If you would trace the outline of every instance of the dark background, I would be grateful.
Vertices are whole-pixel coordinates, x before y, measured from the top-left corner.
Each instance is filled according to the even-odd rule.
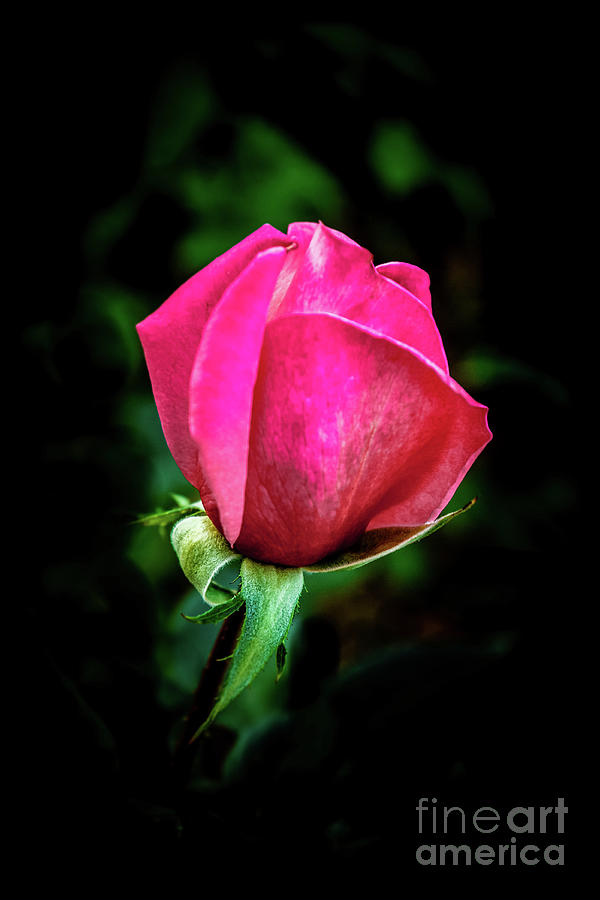
[[[393,872],[424,885],[431,870],[416,866],[416,803],[421,796],[464,808],[554,805],[561,795],[571,808],[566,839],[576,816],[575,783],[587,727],[580,711],[579,646],[587,615],[573,540],[577,509],[574,397],[578,389],[571,324],[579,292],[571,200],[586,188],[580,151],[587,79],[577,66],[576,38],[545,27],[446,30],[417,40],[396,27],[337,23],[217,29],[201,24],[159,34],[94,27],[85,41],[50,40],[23,65],[35,73],[26,92],[27,123],[36,133],[25,154],[37,193],[27,216],[28,288],[22,346],[32,390],[25,458],[38,506],[34,558],[27,554],[27,635],[21,658],[27,770],[22,835],[57,859],[92,848],[105,860],[124,854],[149,866],[171,853],[217,863],[229,853],[239,861],[289,860],[289,870]],[[321,219],[374,253],[375,263],[400,258],[425,267],[432,279],[433,306],[454,377],[489,410],[493,438],[448,508],[479,496],[475,509],[430,539],[350,575],[314,577],[290,638],[288,671],[277,687],[269,669],[228,710],[203,744],[188,790],[174,795],[169,780],[169,753],[217,628],[189,626],[178,613],[200,611],[163,533],[131,524],[137,515],[172,506],[171,492],[196,497],[167,454],[134,326],[191,274],[266,221],[284,231],[290,221]],[[513,870],[519,875],[558,873],[542,864]],[[466,843],[486,842],[470,830]]]

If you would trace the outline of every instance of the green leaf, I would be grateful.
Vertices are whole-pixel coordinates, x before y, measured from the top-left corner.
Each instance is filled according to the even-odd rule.
[[[205,612],[196,616],[189,616],[182,613],[182,617],[188,621],[195,624],[214,624],[223,620],[238,610],[244,602],[244,598],[241,591],[229,599],[215,605]]]
[[[220,693],[210,715],[195,734],[194,739],[205,730],[218,714],[248,686],[286,638],[303,588],[303,574],[301,569],[266,565],[244,558],[241,565],[242,593],[246,602],[246,614],[242,630]]]
[[[171,533],[171,542],[178,557],[182,569],[187,578],[199,592],[205,602],[212,606],[226,602],[231,598],[231,592],[217,585],[211,583],[215,575],[230,561],[241,558],[240,554],[232,550],[224,536],[217,530],[208,517],[192,515],[182,519],[176,523]]]
[[[185,515],[207,516],[203,506],[200,500],[194,503],[189,503],[186,498],[183,498],[179,495],[172,495],[178,504],[177,507],[165,511],[161,511],[151,514],[140,516],[135,520],[134,524],[146,526],[162,526],[172,524]],[[180,498],[186,500],[186,505],[179,505]]]
[[[475,497],[462,508],[443,516],[432,522],[417,526],[398,527],[375,529],[365,533],[355,545],[339,554],[333,555],[316,563],[302,567],[306,571],[315,573],[332,571],[343,569],[357,568],[409,545],[433,533],[472,507],[476,501]]]

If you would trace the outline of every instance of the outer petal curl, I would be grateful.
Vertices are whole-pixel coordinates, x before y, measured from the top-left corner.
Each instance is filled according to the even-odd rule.
[[[185,478],[199,490],[208,512],[214,506],[199,464],[197,447],[189,431],[189,382],[195,358],[204,328],[210,314],[227,287],[260,251],[273,247],[289,244],[289,238],[270,225],[264,225],[190,278],[157,309],[136,327],[143,346],[158,412],[169,449]]]
[[[420,300],[427,308],[431,310],[432,306],[429,275],[422,269],[414,265],[403,262],[389,262],[376,266],[378,273],[394,281],[403,287]]]
[[[486,409],[471,399],[447,374],[414,349],[334,314],[304,313],[278,318],[267,325],[254,398],[244,517],[235,550],[254,559],[292,566],[304,566],[351,545],[395,499],[394,515],[400,517],[404,526],[431,521],[490,437],[486,422]]]

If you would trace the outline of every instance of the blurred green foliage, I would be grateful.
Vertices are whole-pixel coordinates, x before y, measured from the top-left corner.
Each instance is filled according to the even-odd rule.
[[[144,201],[157,191],[186,213],[186,224],[171,246],[163,246],[173,273],[173,287],[266,220],[284,230],[290,221],[321,220],[343,229],[349,200],[335,176],[273,123],[254,117],[226,117],[200,66],[178,64],[163,77],[149,122],[143,165],[130,195],[93,218],[84,237],[90,267],[100,267],[144,206]],[[136,376],[115,403],[114,419],[129,429],[136,444],[145,447],[152,467],[142,502],[160,506],[172,491],[186,491],[193,500],[197,492],[183,481],[164,442],[148,384],[143,377],[143,355],[133,326],[162,299],[136,296],[127,285],[89,284],[81,294],[91,315],[100,315],[108,337],[96,350],[113,355],[130,374]],[[438,162],[408,122],[374,122],[371,139],[370,164],[377,179],[387,189],[408,195],[430,181],[439,180],[451,196],[456,196],[462,209],[478,216],[487,206],[487,194],[474,173],[456,168],[457,178],[451,178],[451,169]],[[182,577],[179,599],[173,598],[173,606],[155,642],[156,659],[160,672],[159,699],[176,708],[192,693],[201,661],[206,657],[216,633],[215,628],[193,629],[178,614],[189,613],[194,599]],[[308,576],[307,596],[301,605],[305,613],[319,612],[319,598],[341,599],[350,608],[362,585],[375,584],[392,596],[409,582],[422,587],[427,583],[428,549],[425,543],[344,576]],[[155,535],[139,531],[130,537],[127,556],[160,588],[162,580],[177,567],[166,534]],[[281,706],[286,687],[273,688],[272,672],[263,677],[224,714],[223,721],[237,730]],[[452,509],[475,493],[468,476]],[[226,141],[212,144],[211,127],[227,131]],[[457,540],[468,523],[453,536]],[[360,659],[360,646],[352,652]],[[386,615],[377,602],[381,618]]]

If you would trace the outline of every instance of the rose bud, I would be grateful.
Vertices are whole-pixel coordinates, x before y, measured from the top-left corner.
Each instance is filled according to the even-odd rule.
[[[374,267],[371,253],[344,235],[320,223],[294,223],[285,234],[265,224],[192,277],[138,326],[161,422],[170,451],[186,479],[198,489],[208,517],[238,555],[264,563],[304,568],[345,550],[374,530],[420,526],[435,521],[492,435],[487,424],[487,408],[473,400],[449,374],[445,351],[432,314],[428,274],[411,264],[396,261]]]

